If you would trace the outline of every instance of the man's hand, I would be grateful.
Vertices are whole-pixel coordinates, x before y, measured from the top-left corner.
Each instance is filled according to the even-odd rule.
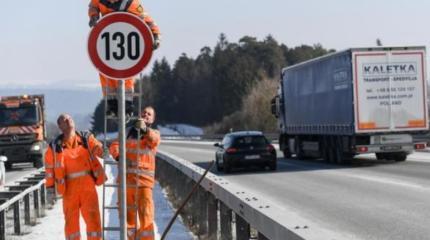
[[[135,123],[134,126],[136,129],[140,129],[141,130],[145,133],[147,132],[147,128],[146,123],[145,123],[143,118],[139,118]]]
[[[155,50],[159,48],[161,41],[159,36],[158,35],[154,35],[153,50]]]
[[[99,19],[99,17],[98,16],[94,16],[92,17],[91,17],[89,22],[89,26],[92,27],[96,25]]]
[[[54,187],[50,187],[46,189],[47,197],[47,203],[51,205],[54,205],[56,201],[56,196],[55,189]]]

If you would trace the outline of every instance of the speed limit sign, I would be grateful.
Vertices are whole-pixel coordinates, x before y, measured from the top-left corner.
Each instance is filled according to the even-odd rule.
[[[102,18],[93,28],[90,33],[88,40],[88,51],[91,61],[101,74],[111,78],[119,80],[132,77],[140,73],[147,65],[152,57],[153,37],[149,27],[138,17],[132,14],[123,12],[109,14]]]

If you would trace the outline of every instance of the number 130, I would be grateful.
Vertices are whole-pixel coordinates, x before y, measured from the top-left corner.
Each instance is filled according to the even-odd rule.
[[[121,60],[125,58],[126,52],[129,59],[134,60],[138,60],[140,53],[140,47],[139,34],[135,32],[129,32],[126,37],[122,32],[116,32],[112,34],[112,36],[110,32],[106,32],[101,35],[101,38],[105,40],[105,59],[110,60],[112,55],[115,60]],[[111,51],[111,40],[117,43],[116,49],[113,51]]]

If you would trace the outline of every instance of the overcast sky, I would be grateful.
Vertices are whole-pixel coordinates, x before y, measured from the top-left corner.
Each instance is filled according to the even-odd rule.
[[[430,47],[429,15],[430,0],[292,0],[212,0],[146,0],[142,3],[159,25],[162,33],[162,44],[160,49],[155,52],[154,59],[165,57],[172,63],[183,53],[195,58],[203,46],[214,47],[221,32],[226,34],[229,41],[234,42],[246,35],[254,36],[261,40],[270,33],[280,42],[292,47],[302,44],[311,44],[320,43],[325,47],[340,50],[352,47],[365,47],[374,46],[376,38],[380,38],[385,46],[422,45]],[[19,3],[9,0],[2,0],[0,20],[0,86],[48,85],[54,87],[81,86],[98,86],[98,75],[89,60],[86,50],[87,38],[89,30],[87,13],[88,1],[80,0],[29,0]]]

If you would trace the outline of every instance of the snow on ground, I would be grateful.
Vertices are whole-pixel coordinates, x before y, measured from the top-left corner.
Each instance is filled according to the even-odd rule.
[[[46,216],[38,220],[39,224],[31,228],[31,232],[27,235],[10,237],[10,240],[64,240],[64,218],[62,210],[62,200],[59,200],[51,210],[46,210]],[[166,195],[163,191],[158,183],[157,183],[154,188],[153,196],[155,205],[155,211],[156,239],[160,239],[161,236],[167,225],[174,213],[170,203],[166,200]],[[195,238],[192,235],[185,227],[182,223],[181,219],[177,218],[174,224],[168,234],[166,239],[173,240],[191,240]],[[119,226],[118,214],[116,210],[105,210],[107,222],[105,226]],[[106,188],[106,200],[107,205],[116,205],[117,199],[116,189],[110,188]],[[105,169],[109,179],[108,183],[114,183],[117,175],[117,168],[108,166]],[[109,233],[105,235],[105,240],[113,240],[120,239],[118,235],[113,233]],[[103,187],[99,186],[97,190],[99,194],[99,198],[100,208],[101,208],[103,199]],[[82,217],[80,222],[81,234],[83,234],[82,240],[85,240],[85,225]],[[100,212],[102,215],[102,208]]]

